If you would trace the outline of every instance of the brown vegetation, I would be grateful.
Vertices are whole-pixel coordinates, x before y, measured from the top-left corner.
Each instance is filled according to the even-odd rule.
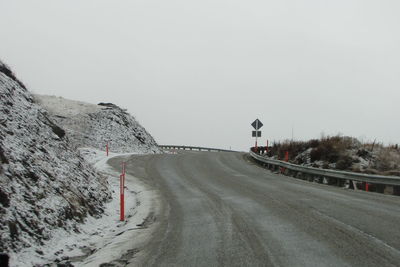
[[[287,150],[289,153],[289,161],[296,164],[313,166],[317,167],[378,174],[395,175],[400,174],[400,152],[398,144],[386,146],[377,142],[363,144],[357,139],[352,137],[336,135],[334,136],[321,137],[320,139],[314,139],[307,141],[287,141],[275,143],[269,149],[268,156],[283,159]]]

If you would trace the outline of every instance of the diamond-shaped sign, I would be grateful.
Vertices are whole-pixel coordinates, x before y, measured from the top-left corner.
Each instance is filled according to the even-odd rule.
[[[256,119],[251,125],[253,126],[255,130],[259,130],[263,125],[261,121],[258,119]]]

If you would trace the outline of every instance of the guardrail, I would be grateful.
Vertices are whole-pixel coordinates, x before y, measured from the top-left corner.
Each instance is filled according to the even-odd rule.
[[[160,148],[165,149],[169,149],[186,150],[193,150],[204,151],[221,152],[235,152],[237,151],[221,149],[216,148],[198,147],[191,146],[173,145],[159,145]]]
[[[357,181],[362,182],[374,184],[389,185],[396,186],[400,186],[400,177],[396,176],[391,176],[373,175],[342,171],[323,169],[298,165],[278,160],[270,159],[257,154],[250,150],[251,157],[260,162],[264,164],[271,165],[275,167],[280,167],[294,172],[308,175],[321,177],[332,178],[343,180]]]

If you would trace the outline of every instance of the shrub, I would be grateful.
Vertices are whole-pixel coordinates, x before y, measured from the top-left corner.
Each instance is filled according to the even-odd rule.
[[[351,157],[347,155],[343,155],[341,156],[340,156],[336,164],[336,168],[340,170],[345,170],[349,169],[352,165],[353,161]]]
[[[365,157],[369,156],[369,152],[367,150],[363,149],[359,149],[357,152],[357,156],[364,158],[367,158]]]
[[[374,164],[374,166],[377,170],[382,171],[388,171],[393,169],[395,164],[394,161],[394,157],[393,157],[388,149],[384,149],[382,150],[381,150]]]
[[[275,142],[269,150],[268,156],[276,156],[283,160],[287,150],[289,153],[289,160],[294,163],[299,164],[309,163],[309,159],[313,163],[316,161],[322,161],[323,167],[328,168],[330,163],[335,163],[337,169],[344,170],[351,170],[355,163],[360,163],[359,157],[371,161],[371,168],[380,173],[391,170],[399,170],[400,162],[400,152],[397,145],[391,145],[386,147],[381,143],[362,144],[356,139],[352,137],[338,136],[325,136],[320,139],[313,139],[305,142],[301,141],[293,141],[287,140],[283,142]],[[358,166],[359,171],[364,171],[362,167]],[[355,153],[358,157],[351,157]],[[304,153],[309,149],[310,153]]]
[[[315,148],[311,150],[310,155],[311,162],[313,162],[317,160],[321,160],[322,152],[319,148]]]
[[[320,142],[318,139],[313,139],[308,142],[308,146],[314,148],[319,146]]]
[[[324,162],[322,168],[325,169],[329,169],[329,164],[326,162]]]

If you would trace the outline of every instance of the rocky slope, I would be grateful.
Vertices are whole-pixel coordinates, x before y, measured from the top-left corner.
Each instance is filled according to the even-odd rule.
[[[34,98],[21,82],[17,80],[8,67],[0,61],[0,229],[0,252],[15,253],[27,247],[38,247],[52,237],[52,231],[56,229],[63,229],[67,232],[79,231],[79,225],[88,215],[99,216],[103,211],[103,205],[110,197],[107,183],[79,154],[70,144],[64,130],[54,123],[43,108],[34,103]],[[43,253],[38,249],[37,254]]]
[[[104,150],[108,142],[110,151],[120,153],[134,152],[147,153],[155,153],[160,151],[153,137],[128,113],[123,109],[111,103],[101,103],[97,105],[65,99],[61,97],[39,95],[35,95],[35,99],[46,109],[47,109],[53,120],[65,130],[67,135],[76,147],[91,147]]]

